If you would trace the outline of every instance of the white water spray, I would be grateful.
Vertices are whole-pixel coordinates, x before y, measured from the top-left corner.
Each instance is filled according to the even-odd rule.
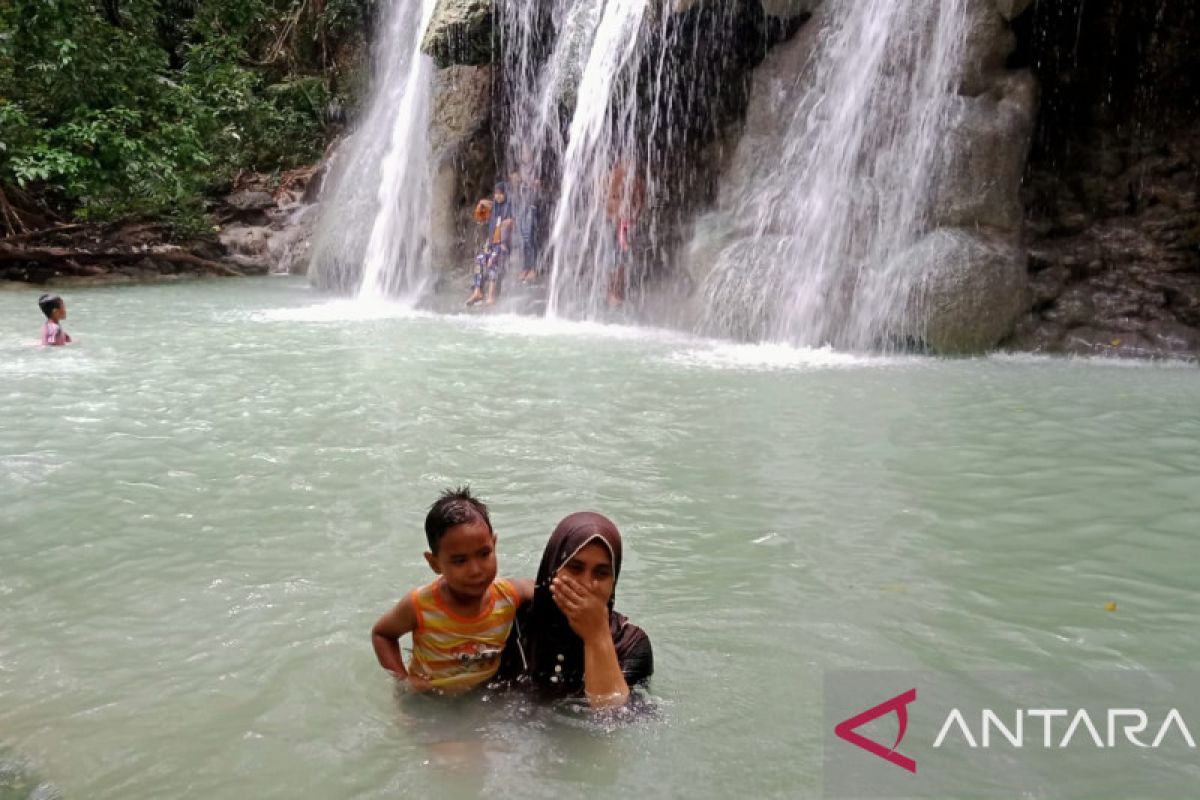
[[[856,349],[870,348],[914,330],[912,299],[921,271],[897,268],[897,257],[928,231],[933,190],[952,128],[966,40],[968,0],[828,0],[819,15],[816,47],[797,79],[781,74],[775,78],[776,108],[794,108],[780,139],[766,147],[748,130],[737,168],[723,194],[722,211],[700,227],[734,229],[734,241],[721,248],[703,286],[703,328],[717,334],[818,346],[829,344]]]
[[[430,169],[429,116],[433,62],[419,47],[436,5],[436,0],[394,0],[381,31],[371,105],[361,125],[338,154],[322,204],[322,218],[316,235],[310,276],[318,287],[370,298],[395,298],[413,305],[430,284],[429,241],[431,176]]]

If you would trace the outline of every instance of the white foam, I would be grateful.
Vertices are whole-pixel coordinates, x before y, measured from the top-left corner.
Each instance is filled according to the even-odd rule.
[[[690,367],[741,370],[790,370],[868,368],[918,362],[921,358],[914,356],[888,356],[868,355],[839,351],[829,348],[808,348],[776,343],[746,344],[725,343],[713,341],[701,347],[695,347],[671,353],[666,359],[668,363]]]
[[[625,324],[569,320],[560,318],[538,317],[507,313],[476,315],[456,315],[452,319],[468,324],[479,326],[496,333],[530,337],[554,337],[602,339],[624,341],[650,341],[672,344],[695,342],[695,338],[683,332],[659,328]]]
[[[333,323],[401,319],[426,318],[433,316],[428,312],[420,311],[406,304],[378,299],[337,299],[315,305],[266,309],[250,314],[249,319],[255,322],[286,322]]]
[[[99,366],[78,352],[78,345],[68,345],[64,347],[44,347],[38,342],[31,342],[19,350],[13,349],[12,356],[0,350],[0,374],[21,375],[33,375],[95,372]]]
[[[993,362],[1026,365],[1104,367],[1131,369],[1197,369],[1197,363],[1183,359],[1137,359],[1098,355],[1088,356],[1017,352],[990,353],[985,359]]]

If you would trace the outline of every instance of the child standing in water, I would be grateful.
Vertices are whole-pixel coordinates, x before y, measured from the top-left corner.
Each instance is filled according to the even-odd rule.
[[[515,223],[507,185],[503,180],[495,184],[491,214],[488,222],[487,235],[483,251],[477,256],[471,294],[465,305],[472,306],[484,299],[488,306],[494,304],[503,277],[511,242],[512,229]],[[486,289],[486,301],[484,294]]]
[[[71,338],[60,325],[61,321],[66,319],[67,315],[64,302],[61,297],[51,294],[42,294],[38,300],[38,304],[47,320],[43,326],[41,336],[41,344],[47,346],[61,346],[72,342]]]
[[[378,620],[372,631],[372,643],[380,665],[417,691],[437,690],[446,693],[462,693],[486,682],[495,675],[519,605],[533,599],[533,581],[497,579],[496,540],[485,505],[464,488],[445,491],[429,510],[424,526],[429,549],[424,558],[438,578],[426,586],[411,591],[394,608]],[[412,633],[412,657],[406,667],[400,653],[399,638]]]

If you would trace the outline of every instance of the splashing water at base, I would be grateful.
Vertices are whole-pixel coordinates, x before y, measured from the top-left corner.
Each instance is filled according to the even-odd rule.
[[[920,309],[913,302],[920,271],[896,269],[896,258],[926,232],[941,150],[951,129],[965,50],[968,0],[844,0],[826,3],[801,36],[811,38],[813,50],[797,79],[781,73],[773,86],[779,108],[795,107],[779,132],[747,130],[730,182],[723,191],[722,210],[699,226],[729,231],[703,285],[703,330],[743,338],[866,349],[919,330]],[[702,247],[701,258],[712,258]]]
[[[431,192],[429,128],[429,113],[433,60],[420,52],[420,44],[436,6],[436,0],[394,0],[381,31],[373,97],[363,123],[333,160],[329,185],[323,194],[321,218],[314,241],[310,277],[319,288],[371,298],[399,298],[412,306],[433,282],[428,249]]]

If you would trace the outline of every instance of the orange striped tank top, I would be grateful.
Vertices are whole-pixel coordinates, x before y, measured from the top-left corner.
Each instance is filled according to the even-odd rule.
[[[519,604],[517,592],[511,581],[504,579],[495,580],[488,591],[485,610],[478,617],[466,618],[451,611],[440,593],[440,580],[411,592],[418,625],[412,636],[413,642],[412,655],[408,670],[412,673],[430,680],[435,688],[450,692],[463,691],[487,681],[495,674]]]

